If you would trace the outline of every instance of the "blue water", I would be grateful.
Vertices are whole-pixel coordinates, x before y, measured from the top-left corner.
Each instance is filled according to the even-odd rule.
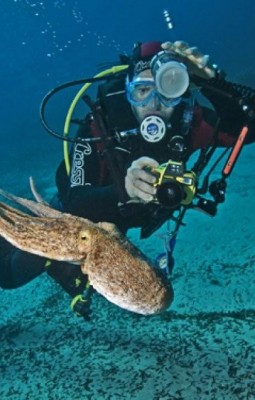
[[[89,327],[72,315],[67,306],[69,300],[53,283],[40,278],[29,286],[7,294],[1,291],[4,306],[1,324],[3,375],[0,391],[2,399],[50,399],[54,400],[89,399],[136,399],[235,400],[255,399],[254,347],[255,339],[252,322],[242,317],[239,321],[221,319],[221,313],[254,309],[255,302],[253,270],[255,265],[254,230],[254,144],[243,153],[233,177],[227,200],[215,220],[191,214],[176,250],[178,261],[174,283],[177,298],[172,310],[182,317],[176,319],[172,316],[147,320],[137,318],[110,305],[98,296],[94,305],[95,319]],[[117,61],[120,53],[129,54],[134,42],[152,40],[185,40],[193,46],[197,46],[225,71],[229,79],[255,87],[255,0],[222,0],[218,2],[199,0],[158,1],[146,0],[96,0],[90,1],[0,0],[1,49],[0,54],[1,66],[0,175],[1,186],[17,194],[28,194],[28,176],[33,174],[43,194],[50,196],[54,190],[54,171],[62,157],[62,144],[48,135],[42,128],[39,118],[39,105],[44,95],[52,88],[64,82],[94,75],[99,72],[101,63]],[[54,100],[48,112],[52,126],[61,130],[67,109],[74,94],[70,91]],[[145,252],[153,256],[157,254],[154,238],[141,244],[135,231],[133,237]],[[193,311],[197,315],[216,312],[219,318],[208,322],[188,320]],[[170,11],[174,28],[169,30],[163,18],[163,9]]]

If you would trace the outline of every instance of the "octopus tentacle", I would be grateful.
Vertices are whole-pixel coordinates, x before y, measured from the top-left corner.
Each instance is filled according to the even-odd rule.
[[[33,213],[38,216],[44,216],[48,217],[57,218],[62,216],[62,213],[52,208],[45,203],[40,203],[30,200],[19,197],[9,193],[1,189],[0,190],[0,194],[1,196],[22,206],[29,210]]]
[[[49,203],[46,202],[39,193],[36,188],[35,182],[32,176],[30,176],[29,179],[30,188],[33,195],[37,203],[43,204],[47,206],[49,206]]]

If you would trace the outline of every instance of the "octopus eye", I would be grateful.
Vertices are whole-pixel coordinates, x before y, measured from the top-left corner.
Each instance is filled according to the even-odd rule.
[[[83,241],[85,241],[89,239],[88,234],[85,232],[81,232],[80,235],[80,239]]]

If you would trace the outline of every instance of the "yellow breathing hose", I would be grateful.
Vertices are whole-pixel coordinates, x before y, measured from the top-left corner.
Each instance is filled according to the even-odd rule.
[[[78,102],[81,98],[86,90],[94,83],[92,82],[90,83],[86,83],[78,92],[74,98],[69,108],[65,119],[64,130],[64,136],[67,137],[69,133],[72,116],[75,108]],[[118,72],[122,71],[128,68],[128,65],[121,65],[117,66],[114,66],[109,69],[107,69],[94,76],[94,78],[98,78],[103,77],[107,75],[114,74]],[[63,143],[63,148],[65,165],[66,169],[67,175],[70,175],[70,163],[68,147],[68,142],[65,140]]]

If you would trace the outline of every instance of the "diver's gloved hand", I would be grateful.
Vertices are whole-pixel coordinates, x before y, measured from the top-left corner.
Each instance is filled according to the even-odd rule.
[[[217,72],[217,67],[210,63],[210,59],[209,55],[205,55],[199,51],[198,47],[190,47],[186,42],[182,41],[175,41],[174,43],[170,42],[166,42],[162,43],[163,50],[176,52],[180,57],[183,63],[187,66],[189,73],[193,74],[199,77],[207,79],[214,78]]]
[[[157,180],[154,176],[147,171],[144,170],[144,167],[149,166],[154,168],[159,165],[157,161],[151,158],[147,157],[141,157],[133,162],[129,168],[128,167],[127,174],[125,180],[125,188],[128,194],[131,199],[139,199],[140,201],[149,202],[153,200],[156,190],[152,185]]]

